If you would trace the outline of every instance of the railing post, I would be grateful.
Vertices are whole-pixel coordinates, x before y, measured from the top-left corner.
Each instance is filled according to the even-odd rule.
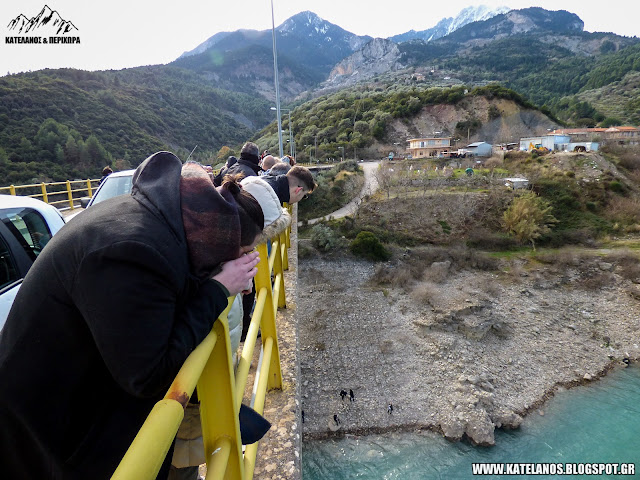
[[[91,197],[92,195],[91,180],[89,179],[87,179],[87,186],[88,196]]]
[[[274,301],[279,309],[286,307],[285,289],[284,280],[284,269],[283,256],[286,255],[286,245],[279,241],[277,244],[277,250],[275,253],[273,265],[273,274],[274,276],[273,291],[275,295],[277,292],[277,297]]]
[[[48,198],[47,194],[46,185],[43,181],[41,184],[41,189],[44,203],[48,203]]]
[[[284,232],[280,233],[279,237],[281,246],[282,270],[285,271],[289,270],[288,255],[289,241],[288,228]]]
[[[71,210],[75,209],[74,208],[73,199],[71,188],[71,184],[69,180],[67,180],[66,183],[67,191],[68,195],[68,199]]]
[[[203,438],[205,458],[207,463],[207,470],[225,471],[224,479],[241,480],[244,475],[244,469],[239,424],[239,407],[235,400],[235,385],[231,355],[231,348],[228,330],[228,324],[226,319],[220,319],[214,323],[213,330],[217,335],[219,340],[216,344],[203,370],[197,385],[198,397],[200,401],[200,414]],[[228,459],[223,458],[227,455],[220,455],[219,447],[221,439],[227,439],[230,443],[230,449]],[[226,469],[219,464],[228,460]]]
[[[14,187],[14,185],[10,185],[9,187],[10,191],[10,194],[14,196],[16,195],[15,185]]]
[[[262,342],[264,344],[268,338],[273,338],[273,351],[270,363],[268,385],[270,389],[282,389],[282,375],[280,361],[276,323],[276,317],[277,305],[274,305],[270,270],[266,242],[257,246],[261,261],[258,265],[258,272],[255,278],[255,284],[256,292],[259,293],[262,289],[266,289],[267,297],[260,325]],[[277,271],[273,273],[277,276]]]

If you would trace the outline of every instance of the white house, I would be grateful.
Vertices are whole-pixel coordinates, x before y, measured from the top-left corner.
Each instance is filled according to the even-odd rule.
[[[465,149],[468,153],[474,156],[484,157],[488,157],[492,155],[493,146],[486,142],[475,142],[468,145]]]
[[[543,136],[520,138],[520,151],[530,151],[536,148],[546,148],[551,151],[567,151],[571,136],[562,134],[551,134]]]

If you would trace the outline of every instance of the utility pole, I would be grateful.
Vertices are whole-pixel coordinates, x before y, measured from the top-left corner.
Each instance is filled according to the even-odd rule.
[[[290,154],[292,157],[294,156],[293,143],[292,129],[291,120],[291,110],[288,110],[289,131],[290,145]]]
[[[272,20],[272,37],[273,47],[274,69],[274,78],[276,98],[276,103],[277,125],[278,130],[279,152],[280,159],[283,155],[282,132],[280,106],[279,84],[278,77],[277,55],[275,26],[273,4],[273,0],[271,0]]]

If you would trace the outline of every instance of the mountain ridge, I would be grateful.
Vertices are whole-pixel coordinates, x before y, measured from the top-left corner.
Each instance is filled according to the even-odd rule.
[[[456,30],[472,22],[486,20],[501,13],[505,13],[510,10],[508,7],[501,6],[492,9],[484,5],[480,5],[476,7],[465,7],[456,17],[448,17],[442,19],[433,27],[420,31],[411,30],[407,32],[389,37],[387,38],[397,43],[413,40],[423,40],[427,42],[432,41],[450,34]]]

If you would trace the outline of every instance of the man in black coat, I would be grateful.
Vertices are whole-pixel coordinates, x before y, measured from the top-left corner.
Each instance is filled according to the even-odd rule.
[[[196,174],[196,184],[205,177],[208,190],[190,189],[181,161],[171,153],[161,151],[145,160],[134,174],[132,193],[101,202],[72,220],[56,234],[31,267],[16,298],[0,338],[0,471],[3,479],[98,479],[110,478],[153,405],[162,398],[186,358],[211,330],[214,321],[227,305],[227,297],[241,292],[256,273],[257,253],[241,255],[253,246],[243,246],[238,204],[223,187],[215,189],[204,169]],[[204,217],[211,230],[193,228]]]
[[[225,175],[232,174],[241,174],[245,177],[252,176],[257,176],[261,170],[259,163],[260,159],[258,146],[252,142],[246,142],[241,149],[240,159],[235,163],[228,167],[223,167],[219,173],[219,174],[214,177],[214,185],[219,186],[221,185]]]

